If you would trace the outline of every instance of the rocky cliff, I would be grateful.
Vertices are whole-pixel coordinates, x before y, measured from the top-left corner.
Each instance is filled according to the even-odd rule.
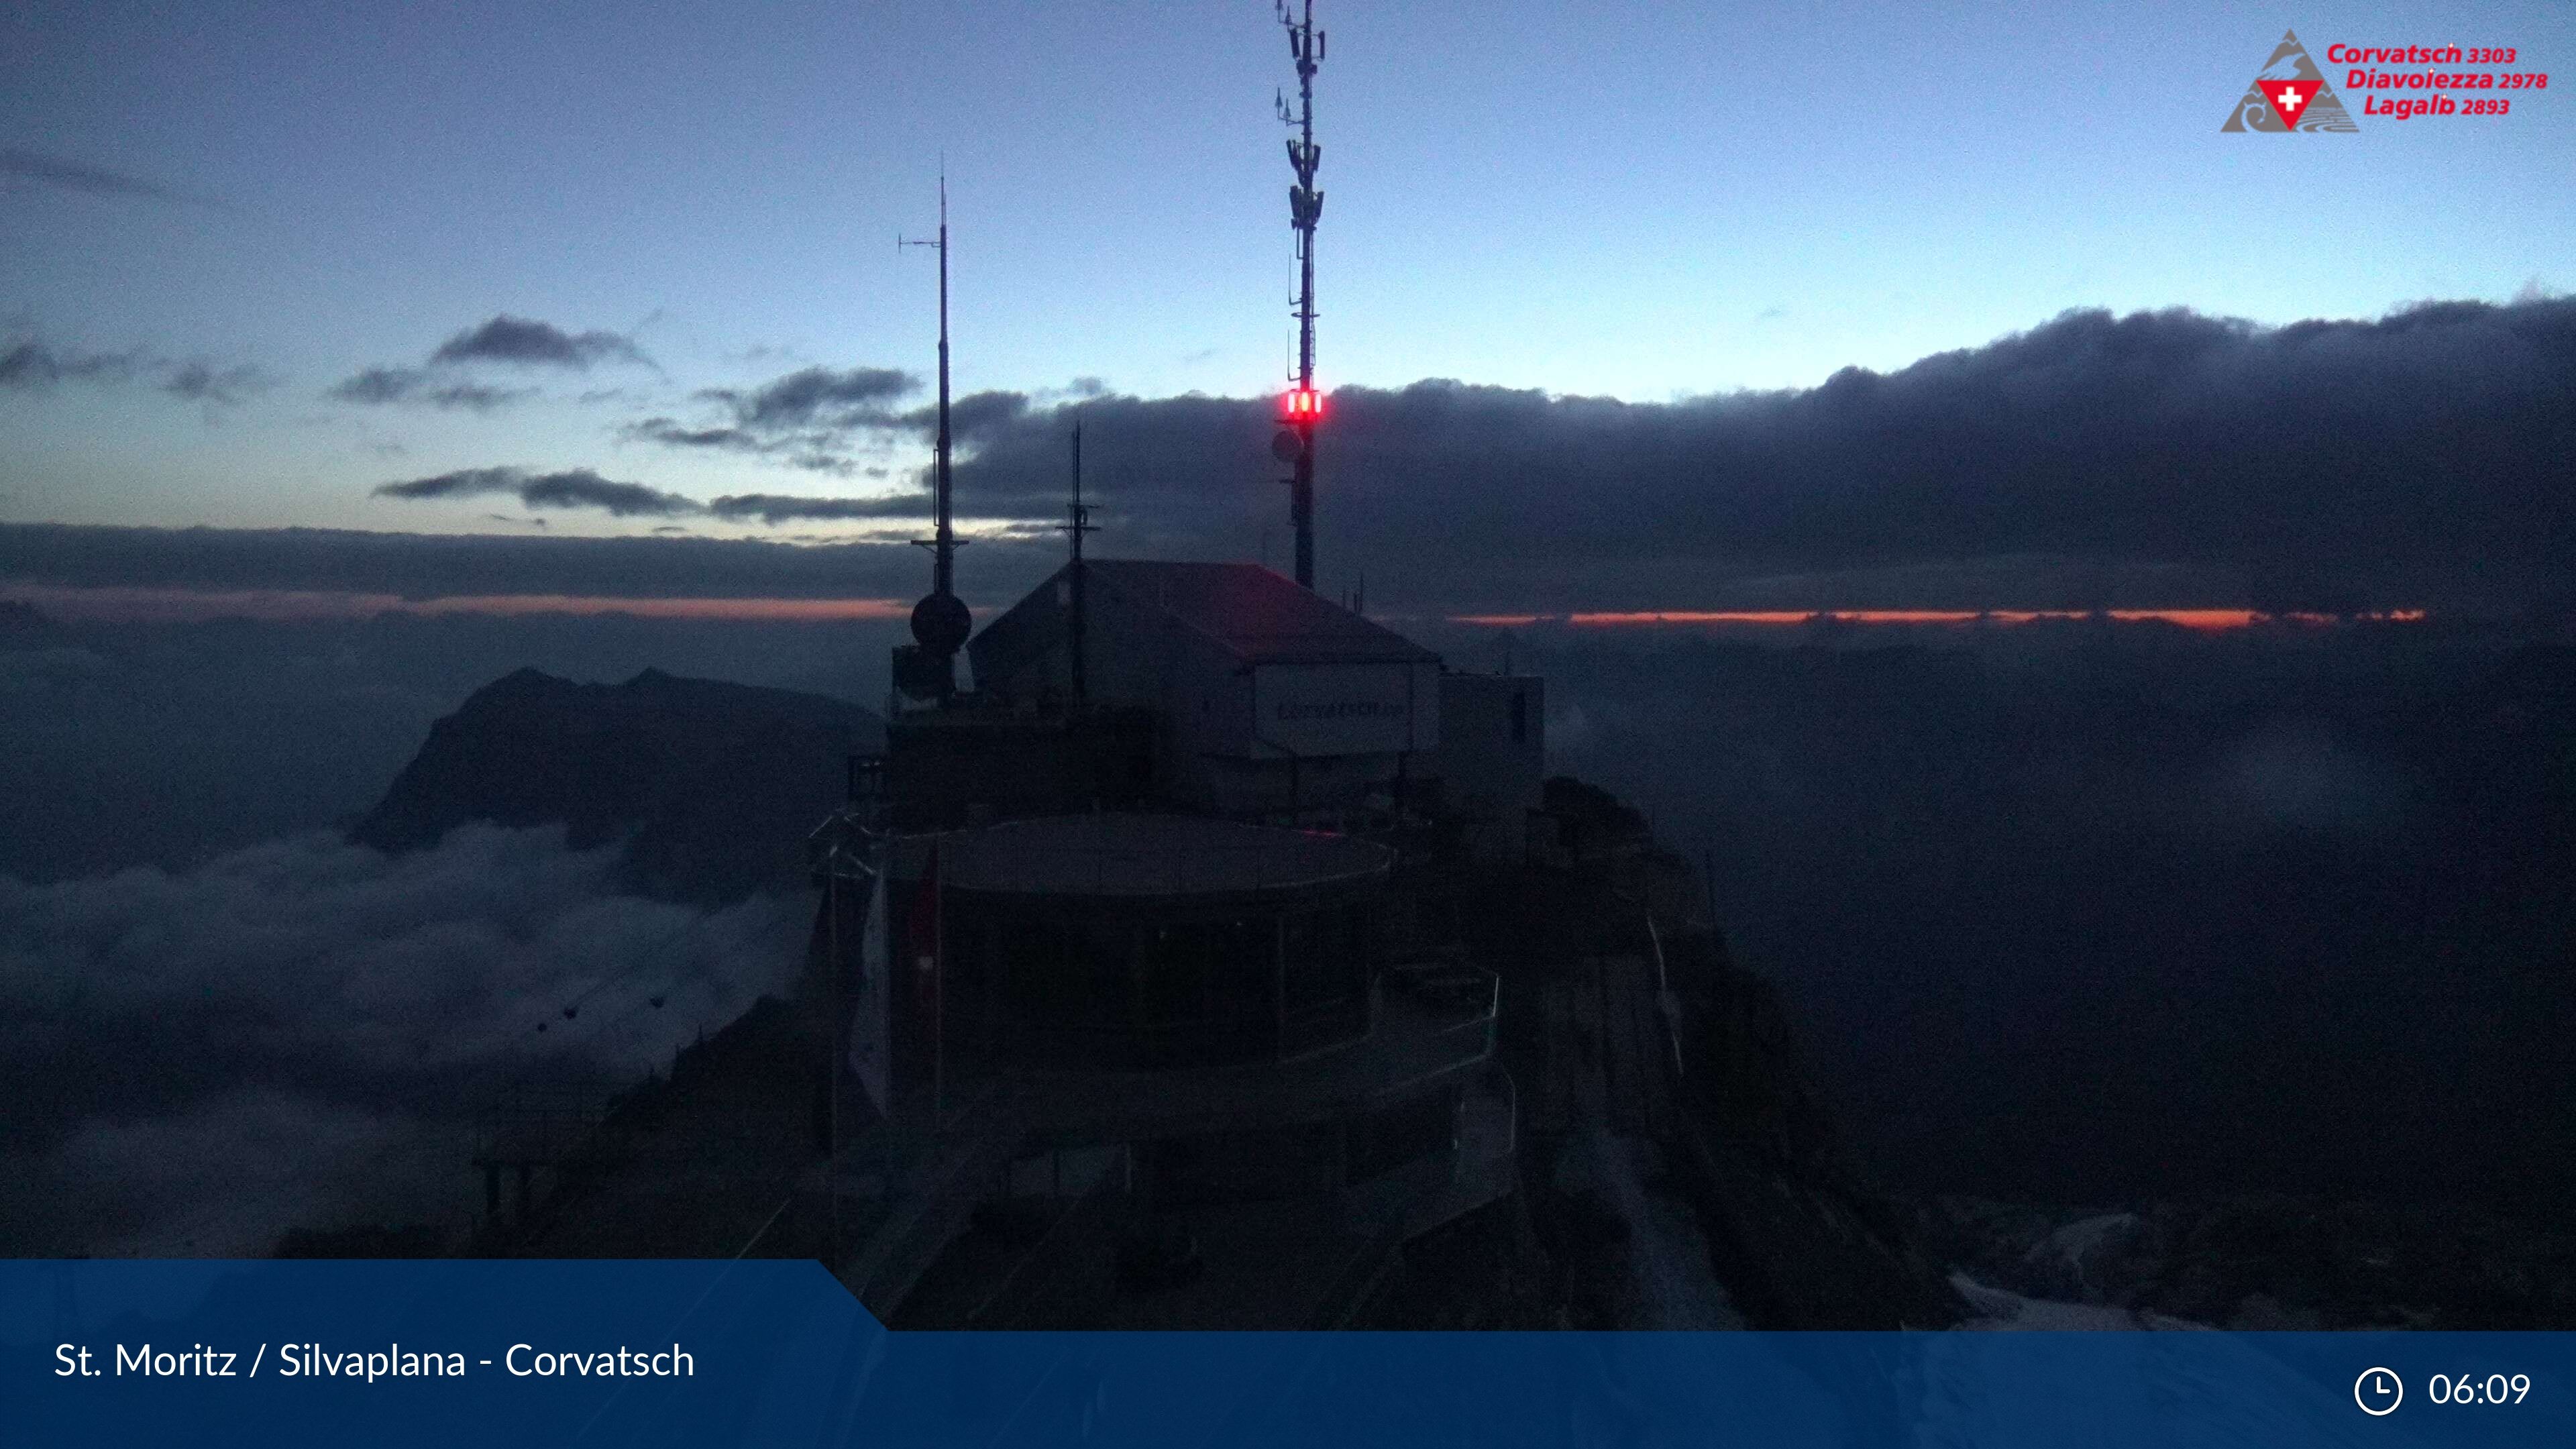
[[[456,825],[478,820],[516,827],[561,823],[575,849],[623,842],[629,887],[665,898],[723,902],[763,888],[801,889],[803,838],[844,797],[848,754],[882,749],[883,722],[864,707],[825,696],[673,676],[649,669],[620,685],[581,684],[524,668],[474,692],[455,713],[442,719],[378,804],[351,830],[354,839],[392,852],[426,847]]]

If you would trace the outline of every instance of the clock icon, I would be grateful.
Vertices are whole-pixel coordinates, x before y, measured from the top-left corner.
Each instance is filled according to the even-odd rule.
[[[2356,1402],[2363,1412],[2375,1417],[2388,1415],[2398,1408],[2403,1398],[2403,1384],[2393,1371],[2384,1367],[2374,1367],[2364,1371],[2355,1382],[2354,1395]]]

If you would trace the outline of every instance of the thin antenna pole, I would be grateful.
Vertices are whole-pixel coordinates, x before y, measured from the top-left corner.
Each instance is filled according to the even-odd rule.
[[[933,595],[953,594],[954,551],[961,545],[953,531],[950,402],[950,347],[948,313],[948,240],[944,166],[939,179],[939,226],[936,240],[903,240],[904,245],[935,247],[939,257],[939,327],[936,426],[933,477],[934,509],[934,538],[923,543],[934,555]]]
[[[953,698],[955,687],[954,659],[973,632],[972,612],[954,593],[955,551],[969,540],[958,539],[953,528],[952,440],[950,406],[950,342],[948,326],[948,274],[949,243],[944,162],[939,181],[939,226],[936,240],[911,240],[898,236],[899,245],[936,246],[939,256],[938,390],[933,472],[934,531],[931,538],[914,542],[933,551],[932,591],[914,607],[910,623],[915,644],[898,652],[896,671],[897,693],[934,698],[944,706]]]
[[[1291,189],[1292,222],[1299,266],[1299,291],[1293,314],[1300,324],[1293,405],[1288,422],[1296,443],[1290,512],[1295,533],[1295,577],[1300,586],[1314,587],[1314,429],[1318,408],[1314,392],[1315,334],[1314,237],[1323,195],[1313,184],[1321,153],[1313,138],[1313,79],[1325,50],[1325,36],[1313,27],[1312,0],[1303,0],[1300,18],[1291,19],[1288,0],[1278,0],[1277,14],[1290,39],[1301,91],[1296,113],[1290,116],[1284,98],[1278,103],[1281,120],[1298,128],[1298,137],[1287,144],[1296,182]]]
[[[1089,520],[1090,510],[1082,495],[1082,423],[1077,409],[1071,443],[1072,493],[1068,524],[1059,526],[1070,535],[1069,606],[1070,681],[1075,705],[1087,704],[1087,594],[1084,561],[1084,535],[1097,529]]]
[[[948,234],[944,167],[939,182],[939,231],[937,244],[939,280],[939,316],[937,426],[935,446],[935,556],[934,593],[953,593],[953,563],[955,546],[952,519],[950,344],[948,310]]]

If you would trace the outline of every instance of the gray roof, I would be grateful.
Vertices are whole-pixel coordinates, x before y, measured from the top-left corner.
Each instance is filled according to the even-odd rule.
[[[1093,595],[1114,594],[1130,604],[1162,613],[1216,642],[1244,663],[1434,662],[1436,654],[1260,565],[1240,563],[1091,560],[1084,565]],[[1062,570],[986,627],[973,648],[980,674],[985,657],[1025,657],[1060,616],[1053,594],[1066,569]]]

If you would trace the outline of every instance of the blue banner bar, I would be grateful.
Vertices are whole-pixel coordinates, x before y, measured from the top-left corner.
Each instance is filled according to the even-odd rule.
[[[0,1262],[0,1443],[15,1445],[347,1444],[1137,1446],[1863,1445],[2092,1446],[2496,1445],[2576,1442],[2576,1339],[2564,1334],[2169,1333],[1681,1334],[887,1333],[817,1265],[804,1262],[76,1262]]]

